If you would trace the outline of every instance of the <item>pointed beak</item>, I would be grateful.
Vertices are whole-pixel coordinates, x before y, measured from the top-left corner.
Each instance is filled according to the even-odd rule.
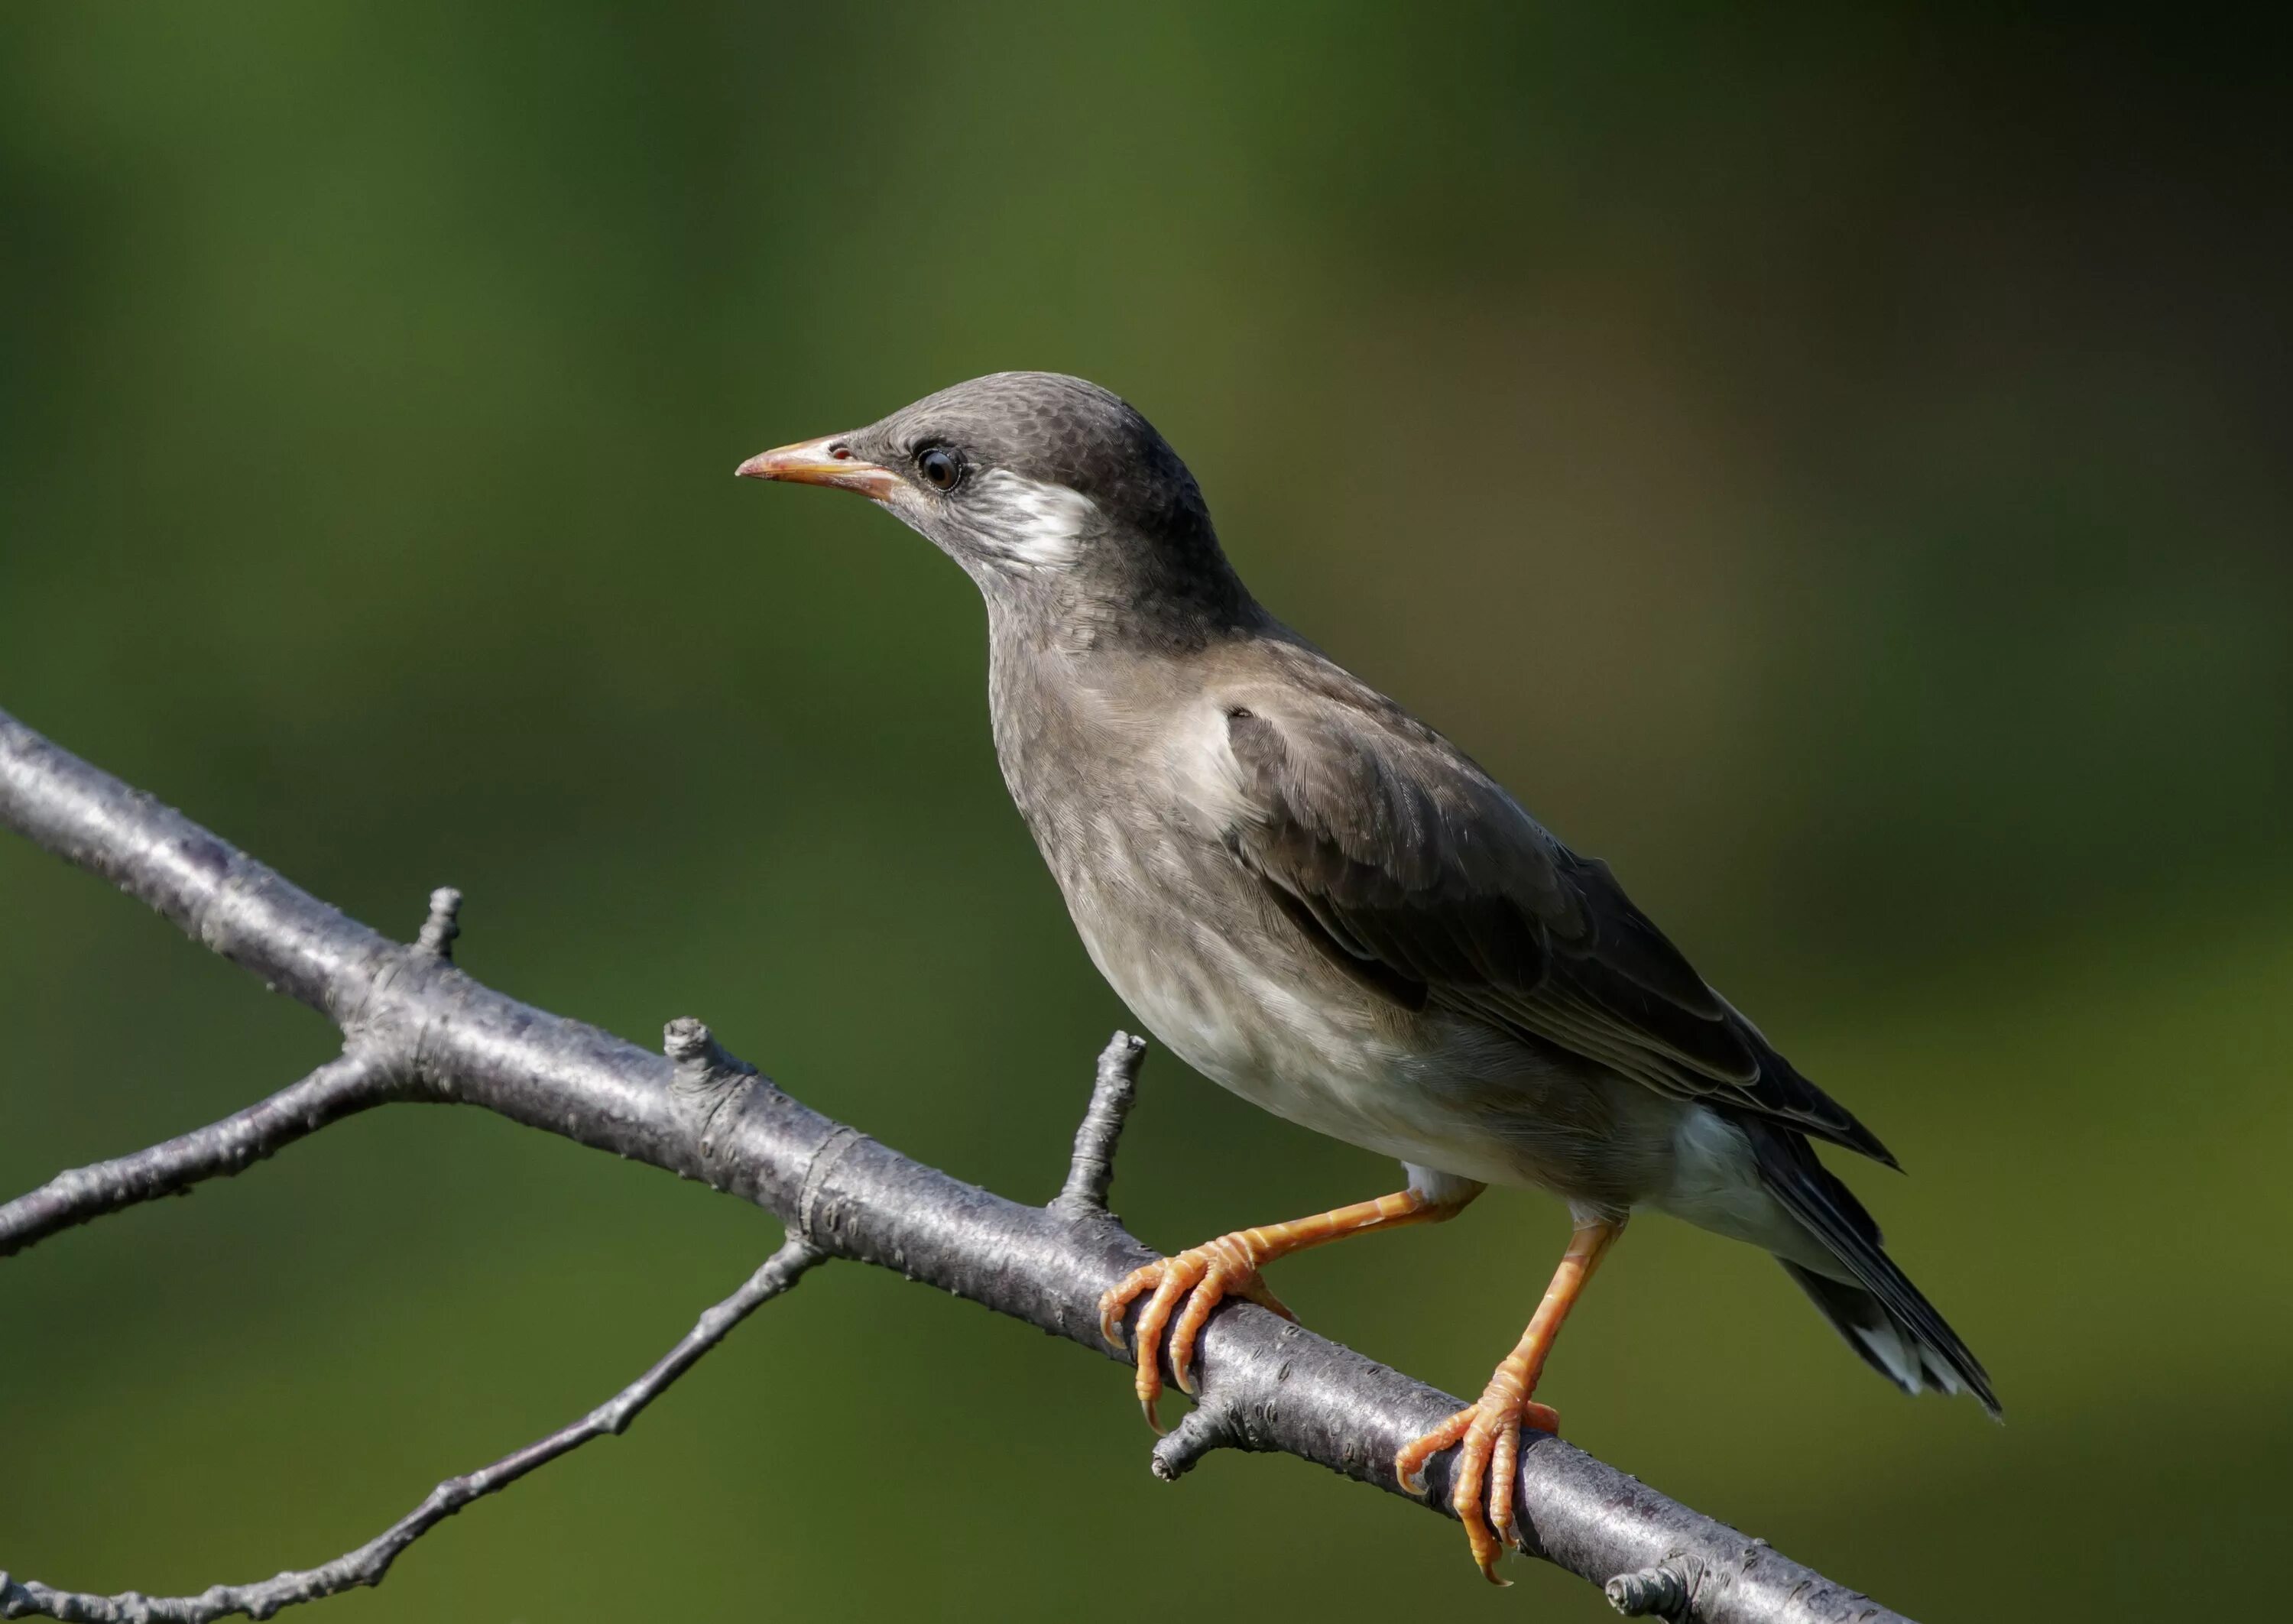
[[[859,457],[839,436],[831,436],[765,451],[741,464],[735,471],[737,477],[821,485],[855,491],[881,502],[899,488],[901,479],[890,470]]]

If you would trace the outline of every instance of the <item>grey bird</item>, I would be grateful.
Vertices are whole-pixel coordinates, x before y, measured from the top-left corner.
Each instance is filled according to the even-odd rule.
[[[1097,968],[1150,1032],[1206,1077],[1284,1119],[1403,1162],[1402,1192],[1316,1216],[1226,1235],[1137,1272],[1102,1302],[1103,1331],[1119,1351],[1131,1305],[1136,1391],[1152,1423],[1163,1337],[1178,1384],[1190,1393],[1195,1337],[1223,1297],[1243,1296],[1287,1314],[1258,1273],[1271,1259],[1347,1235],[1453,1216],[1490,1184],[1546,1189],[1569,1206],[1573,1239],[1535,1315],[1478,1402],[1399,1453],[1397,1473],[1416,1492],[1434,1453],[1460,1446],[1452,1498],[1485,1575],[1519,1536],[1511,1491],[1523,1425],[1557,1431],[1557,1416],[1532,1397],[1560,1321],[1632,1212],[1649,1206],[1772,1253],[1859,1356],[1905,1392],[1970,1390],[1994,1417],[1999,1405],[1981,1364],[1886,1254],[1874,1219],[1812,1150],[1816,1139],[1897,1165],[1873,1133],[1786,1061],[1630,901],[1608,869],[1557,840],[1463,752],[1268,614],[1228,563],[1196,482],[1163,438],[1126,401],[1066,375],[1010,371],[958,384],[863,428],[759,454],[739,474],[859,491],[933,542],[973,578],[988,609],[992,732],[1005,780]]]

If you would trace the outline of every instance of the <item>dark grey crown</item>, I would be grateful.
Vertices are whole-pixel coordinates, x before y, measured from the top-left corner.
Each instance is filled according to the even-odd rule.
[[[957,384],[917,401],[855,437],[855,448],[896,466],[931,444],[945,444],[974,464],[1071,489],[1090,498],[1114,527],[1184,548],[1192,544],[1216,552],[1208,510],[1196,483],[1180,458],[1146,419],[1122,398],[1084,379],[1052,372],[996,373]]]
[[[836,443],[899,477],[883,505],[963,565],[998,613],[1011,610],[1048,634],[1075,642],[1128,636],[1171,644],[1196,643],[1264,618],[1220,551],[1202,492],[1178,455],[1141,414],[1119,397],[1079,377],[1041,372],[1003,372],[942,390]],[[1045,488],[1074,493],[1087,503],[1059,505]],[[951,484],[949,456],[961,468]]]

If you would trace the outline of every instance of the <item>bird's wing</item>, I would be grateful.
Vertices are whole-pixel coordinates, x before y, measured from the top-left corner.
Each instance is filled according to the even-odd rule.
[[[1317,684],[1289,681],[1237,685],[1225,721],[1236,793],[1223,833],[1228,849],[1333,961],[1384,996],[1409,1007],[1442,1005],[1591,1059],[1655,1090],[1746,1111],[1893,1163],[1884,1145],[1849,1112],[1795,1071],[1696,971],[1625,893],[1604,862],[1580,857],[1542,828],[1467,756],[1381,697],[1325,667]]]

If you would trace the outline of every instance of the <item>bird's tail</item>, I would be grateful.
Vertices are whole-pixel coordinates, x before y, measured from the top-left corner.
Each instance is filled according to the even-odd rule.
[[[1914,1394],[1928,1386],[1948,1393],[1971,1391],[1994,1419],[2002,1409],[1982,1364],[1884,1251],[1880,1229],[1851,1190],[1819,1162],[1805,1138],[1795,1132],[1762,1124],[1750,1131],[1762,1183],[1852,1277],[1843,1281],[1785,1258],[1781,1264],[1857,1354],[1894,1384]]]

